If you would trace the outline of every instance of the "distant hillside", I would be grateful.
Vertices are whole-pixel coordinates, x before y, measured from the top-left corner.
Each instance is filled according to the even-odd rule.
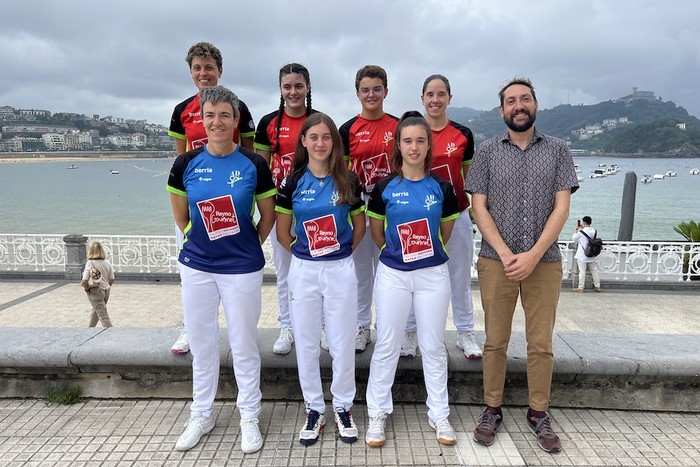
[[[666,152],[682,154],[700,154],[700,127],[686,125],[684,130],[679,127],[680,120],[667,118],[636,125],[615,131],[613,138],[602,147],[604,151],[610,153],[632,153],[655,152]]]
[[[463,123],[468,121],[476,117],[484,112],[483,110],[478,110],[468,107],[448,107],[447,114],[449,119],[456,122]]]
[[[700,129],[700,120],[688,114],[687,110],[670,101],[644,100],[639,99],[627,103],[608,101],[593,105],[561,105],[551,109],[539,109],[536,126],[543,132],[563,139],[571,143],[572,148],[606,151],[627,152],[636,152],[640,149],[645,152],[662,152],[673,151],[683,147],[695,146],[691,130]],[[686,133],[676,127],[677,131],[654,133],[662,139],[656,141],[653,149],[637,148],[627,151],[631,146],[626,143],[612,143],[618,136],[632,130],[640,124],[661,121],[659,128],[670,128],[669,118],[673,123],[674,129],[676,123],[686,123]],[[481,113],[470,121],[459,121],[467,124],[475,134],[478,142],[502,134],[506,129],[497,107],[490,111]],[[584,132],[588,126],[590,134],[580,137],[571,133],[577,131]],[[615,125],[607,127],[602,124],[607,121],[614,121]],[[675,136],[667,138],[673,132]],[[621,119],[624,123],[617,124]]]

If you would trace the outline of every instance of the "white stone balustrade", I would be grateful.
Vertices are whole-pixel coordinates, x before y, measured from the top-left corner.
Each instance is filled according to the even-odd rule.
[[[606,241],[598,263],[601,279],[606,281],[667,282],[688,280],[692,276],[700,276],[700,243],[680,242],[618,241]],[[87,240],[83,247],[87,248],[92,241],[100,241],[107,251],[116,273],[166,274],[177,274],[177,246],[174,236],[111,236],[86,234]],[[68,248],[81,248],[80,243],[65,243],[63,235],[0,234],[0,272],[50,272],[57,273],[66,272],[70,256]],[[570,242],[558,242],[563,258],[564,280],[569,279],[572,271],[574,250]],[[266,260],[265,274],[274,274],[271,243],[269,239],[262,245]],[[476,277],[475,264],[481,241],[475,240],[475,254],[472,276]],[[81,236],[70,236],[73,242]]]

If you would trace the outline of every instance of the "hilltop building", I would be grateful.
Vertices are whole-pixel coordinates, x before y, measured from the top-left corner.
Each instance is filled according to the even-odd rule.
[[[619,98],[614,102],[622,102],[628,104],[635,100],[645,100],[654,101],[658,99],[655,95],[653,91],[641,91],[636,87],[632,87],[632,94]]]

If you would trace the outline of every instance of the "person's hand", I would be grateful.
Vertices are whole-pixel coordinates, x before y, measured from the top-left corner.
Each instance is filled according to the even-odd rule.
[[[527,278],[532,273],[539,262],[539,258],[530,251],[513,255],[504,264],[505,275],[511,280],[517,281],[521,281]]]

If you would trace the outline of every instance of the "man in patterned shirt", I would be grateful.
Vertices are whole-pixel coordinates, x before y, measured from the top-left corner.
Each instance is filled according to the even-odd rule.
[[[507,349],[511,331],[513,314],[519,295],[524,311],[526,324],[528,397],[529,407],[527,418],[528,427],[536,436],[540,447],[547,452],[561,451],[561,442],[552,429],[548,409],[554,360],[552,338],[562,277],[561,255],[557,245],[557,239],[569,215],[570,195],[579,188],[572,158],[564,141],[541,134],[534,126],[538,105],[532,83],[527,78],[517,77],[508,82],[499,93],[501,114],[507,127],[507,133],[483,143],[478,149],[468,176],[466,188],[472,195],[473,214],[483,239],[477,265],[482,303],[485,314],[486,340],[483,353],[483,376],[485,409],[474,432],[474,440],[487,446],[492,444],[503,420],[501,408],[506,373]]]

